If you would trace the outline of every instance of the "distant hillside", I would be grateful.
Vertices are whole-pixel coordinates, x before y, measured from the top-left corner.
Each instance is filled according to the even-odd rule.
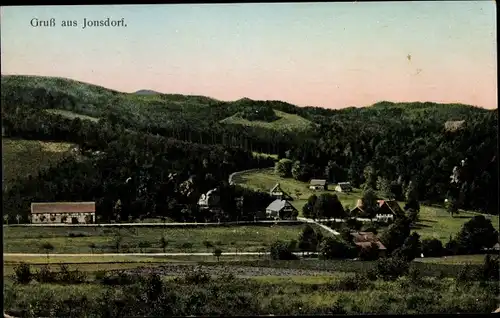
[[[146,90],[142,89],[144,90],[139,90],[135,92],[134,93],[134,94],[143,95],[155,95],[162,94],[158,92],[153,90]]]
[[[470,116],[474,116],[480,114],[485,114],[492,111],[486,109],[469,105],[455,103],[449,104],[444,104],[429,102],[406,102],[396,103],[387,101],[383,101],[374,104],[368,107],[356,108],[348,108],[335,111],[337,116],[352,117],[363,115],[382,116],[387,118],[398,119],[405,118],[410,120],[422,117],[431,117],[440,122],[465,120]]]
[[[422,118],[430,118],[443,125],[448,121],[466,120],[471,116],[490,112],[487,110],[469,105],[455,104],[441,104],[426,102],[404,103],[380,102],[368,107],[358,108],[348,108],[336,110],[317,107],[301,107],[281,101],[260,101],[244,98],[231,102],[225,102],[204,96],[173,94],[163,94],[155,91],[142,89],[134,93],[125,93],[78,81],[63,78],[34,76],[1,75],[1,95],[2,101],[10,104],[40,109],[46,109],[66,116],[97,120],[106,118],[111,121],[120,123],[127,127],[146,130],[155,129],[169,129],[202,126],[210,128],[220,124],[242,125],[248,127],[256,127],[284,131],[305,131],[313,127],[311,123],[320,123],[324,121],[337,120],[356,123],[369,121],[378,125],[393,121],[410,120],[418,121]]]

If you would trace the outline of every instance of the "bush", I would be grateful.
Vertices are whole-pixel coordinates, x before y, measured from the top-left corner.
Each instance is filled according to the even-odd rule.
[[[350,258],[355,257],[357,251],[357,247],[353,246],[341,239],[334,237],[327,237],[320,245],[320,257],[323,259]]]
[[[200,269],[197,269],[192,272],[187,272],[182,280],[183,283],[188,284],[198,285],[203,284],[207,284],[211,281],[211,277],[210,274]]]
[[[499,258],[498,256],[494,258],[489,255],[486,255],[483,265],[482,270],[482,279],[488,281],[486,280],[498,281],[499,279]]]
[[[404,259],[409,262],[416,258],[420,256],[421,252],[421,248],[420,235],[415,232],[405,239],[404,244],[393,252],[393,256]]]
[[[68,235],[68,236],[73,238],[76,237],[85,237],[89,236],[85,233],[77,232],[70,232]]]
[[[124,272],[120,272],[116,274],[107,273],[102,279],[101,282],[104,285],[114,286],[121,285],[129,285],[134,284],[139,282],[140,278],[139,276],[135,275],[128,274]]]
[[[372,243],[367,247],[363,247],[359,250],[359,254],[358,255],[361,260],[366,261],[373,261],[378,259],[380,251],[379,247],[376,243]]]
[[[62,263],[60,272],[58,274],[57,280],[59,283],[74,284],[84,283],[86,280],[86,275],[85,273],[78,270],[76,270],[70,271],[67,265]]]
[[[36,280],[41,283],[53,283],[57,282],[57,273],[52,272],[48,266],[49,265],[46,265],[39,269],[39,270],[36,275]]]
[[[270,249],[271,258],[274,260],[294,260],[298,259],[298,258],[295,254],[294,255],[290,249],[290,245],[284,242],[278,241],[274,243],[273,243]]]
[[[444,248],[442,243],[441,240],[437,239],[433,238],[435,239],[426,239],[422,240],[422,252],[425,258],[426,257],[439,257],[443,256],[444,252]]]
[[[15,274],[16,282],[22,284],[28,284],[33,279],[33,275],[31,272],[30,265],[23,262],[14,268]]]
[[[327,288],[334,291],[351,291],[364,290],[371,286],[371,284],[367,277],[359,274],[350,275],[328,284]]]
[[[377,277],[381,278],[385,280],[395,280],[399,277],[403,276],[408,274],[409,268],[409,262],[401,258],[394,257],[390,258],[383,258],[377,261],[376,270]]]
[[[419,269],[415,267],[412,267],[409,269],[408,276],[413,283],[419,283],[421,279],[421,274]]]
[[[105,278],[107,274],[106,275],[106,271],[99,270],[101,271],[96,271],[95,274],[95,278],[96,280],[101,281]]]

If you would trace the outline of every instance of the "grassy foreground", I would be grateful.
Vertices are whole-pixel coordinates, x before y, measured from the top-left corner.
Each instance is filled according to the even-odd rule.
[[[273,169],[260,169],[262,170],[239,174],[234,177],[234,182],[252,189],[264,191],[268,192],[275,184],[279,182],[282,189],[293,197],[294,201],[291,202],[299,211],[300,216],[302,213],[302,209],[309,197],[313,194],[319,195],[322,193],[336,193],[345,208],[347,206],[350,208],[354,207],[357,201],[362,195],[361,189],[355,189],[350,193],[338,193],[333,190],[333,186],[327,191],[313,191],[307,188],[309,184],[289,178],[282,178],[275,174]],[[461,228],[464,223],[477,214],[477,213],[466,211],[460,211],[459,215],[452,217],[443,208],[426,206],[421,206],[420,215],[420,220],[415,229],[423,238],[436,238],[446,243],[451,235],[454,236]],[[498,231],[499,227],[499,220],[498,216],[491,216],[491,222]],[[399,202],[400,206],[404,207],[404,202]]]
[[[164,279],[152,286],[150,281],[138,282],[132,285],[105,285],[96,281],[84,284],[64,284],[64,285],[33,282],[27,285],[19,285],[6,280],[4,290],[4,307],[6,311],[23,315],[44,316],[87,317],[154,316],[199,315],[246,315],[363,314],[419,314],[442,313],[489,313],[497,307],[496,293],[499,287],[491,282],[485,285],[477,282],[469,282],[466,286],[452,279],[440,279],[425,277],[414,279],[403,277],[395,281],[370,281],[361,277],[341,273],[326,276],[306,277],[276,277],[270,276],[249,278],[185,275],[175,279]]]
[[[267,225],[260,225],[229,227],[177,228],[141,227],[135,227],[116,229],[102,228],[98,227],[64,228],[34,227],[30,228],[16,227],[4,227],[4,253],[43,253],[42,244],[49,241],[54,247],[53,253],[69,254],[74,253],[116,253],[116,242],[118,235],[121,239],[119,252],[138,253],[142,252],[157,253],[164,252],[160,242],[162,235],[166,240],[168,244],[165,249],[166,253],[191,252],[211,252],[212,248],[207,248],[203,242],[208,241],[214,246],[221,248],[223,252],[258,252],[262,249],[268,247],[277,240],[289,241],[293,239],[297,239],[303,227],[302,225]],[[97,247],[93,250],[89,247],[92,243]]]

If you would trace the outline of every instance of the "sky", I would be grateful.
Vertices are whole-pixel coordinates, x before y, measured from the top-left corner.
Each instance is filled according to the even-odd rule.
[[[234,100],[245,97],[258,100],[282,100],[301,106],[336,108],[366,106],[384,100],[396,102],[429,101],[445,103],[458,102],[492,109],[497,107],[496,9],[493,1],[481,1],[330,3],[281,3],[169,5],[47,6],[2,7],[0,20],[1,36],[1,73],[65,77],[125,92],[149,89],[165,93],[204,95],[223,100]],[[126,27],[83,27],[84,20],[102,20],[107,18],[124,21]],[[55,19],[56,27],[33,27],[30,22],[35,18],[39,20]],[[78,22],[78,27],[62,27],[62,21]]]

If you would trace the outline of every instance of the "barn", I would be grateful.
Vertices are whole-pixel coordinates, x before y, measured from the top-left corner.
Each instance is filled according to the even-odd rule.
[[[45,202],[41,203],[31,203],[31,223],[38,224],[45,224],[43,223],[52,224],[60,223],[77,224],[90,224],[95,222],[95,202]]]
[[[281,219],[295,219],[298,214],[298,210],[286,200],[277,199],[271,203],[266,209],[266,214],[268,218]]]
[[[328,187],[327,182],[326,180],[322,179],[313,179],[310,182],[310,186],[308,187],[312,190],[327,190]]]
[[[339,182],[335,188],[335,191],[340,192],[350,192],[352,191],[352,187],[350,183],[351,182]]]

